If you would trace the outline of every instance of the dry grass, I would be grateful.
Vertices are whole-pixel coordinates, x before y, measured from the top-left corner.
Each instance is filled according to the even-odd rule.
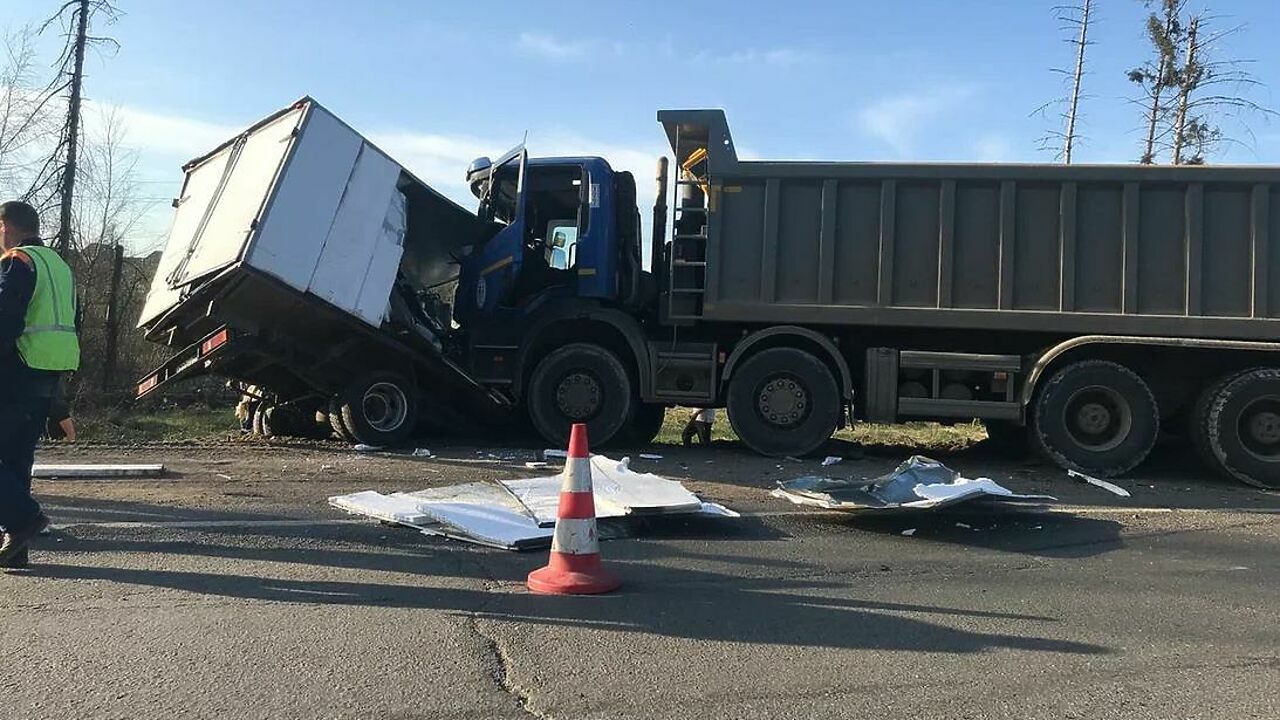
[[[239,436],[238,425],[230,408],[208,408],[201,405],[183,408],[150,407],[145,409],[130,408],[95,410],[74,414],[79,439],[87,441],[126,443],[152,441],[196,440]]]
[[[948,425],[931,422],[911,422],[897,425],[884,425],[863,423],[837,431],[836,438],[869,447],[896,447],[935,452],[960,450],[969,447],[987,438],[983,424],[976,422]],[[680,444],[682,431],[689,417],[696,413],[695,409],[677,407],[668,410],[663,428],[655,442],[663,444]],[[738,441],[725,412],[721,410],[713,431],[713,441]]]

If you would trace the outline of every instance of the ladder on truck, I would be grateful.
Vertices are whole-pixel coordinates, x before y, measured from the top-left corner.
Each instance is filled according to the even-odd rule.
[[[706,291],[706,278],[709,211],[708,194],[709,182],[705,172],[699,177],[695,170],[699,164],[705,166],[707,150],[700,146],[678,165],[676,198],[672,205],[672,240],[667,257],[667,318],[674,321],[692,322],[701,318]],[[702,191],[702,205],[685,205],[680,190],[690,186],[697,187]],[[675,147],[680,148],[679,129]]]

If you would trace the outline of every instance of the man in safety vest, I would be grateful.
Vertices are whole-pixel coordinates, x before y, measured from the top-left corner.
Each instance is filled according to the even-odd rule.
[[[39,217],[34,208],[23,202],[0,203],[0,529],[0,567],[26,567],[28,542],[48,526],[48,520],[31,494],[31,473],[36,443],[44,429],[46,418],[62,374],[79,368],[80,352],[75,323],[76,310],[75,287],[71,270],[56,252],[44,246],[39,237]]]

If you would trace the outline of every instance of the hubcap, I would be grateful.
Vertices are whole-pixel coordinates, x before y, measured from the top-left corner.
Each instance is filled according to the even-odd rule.
[[[566,375],[556,388],[556,404],[560,413],[571,420],[579,422],[592,418],[599,412],[603,401],[603,394],[600,384],[594,376],[586,372],[578,371]]]
[[[760,389],[757,396],[757,411],[764,420],[775,426],[787,428],[797,425],[806,418],[811,403],[807,389],[799,382],[792,377],[771,377]]]
[[[1132,427],[1132,411],[1127,401],[1114,389],[1106,386],[1090,386],[1076,390],[1065,404],[1064,419],[1068,433],[1079,446],[1094,452],[1104,452],[1115,448],[1127,438]]]
[[[1241,413],[1238,427],[1241,443],[1248,452],[1261,460],[1268,462],[1280,461],[1280,398],[1266,396],[1255,399],[1246,406]]]
[[[366,422],[376,430],[382,432],[391,432],[402,426],[408,414],[408,400],[402,389],[392,383],[380,382],[373,385],[366,391],[362,399],[362,410]]]

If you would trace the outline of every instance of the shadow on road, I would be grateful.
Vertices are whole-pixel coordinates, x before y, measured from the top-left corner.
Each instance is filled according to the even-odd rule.
[[[715,553],[663,543],[632,543],[618,549],[615,563],[628,582],[622,594],[601,598],[551,598],[525,593],[522,585],[525,574],[545,561],[543,553],[510,554],[463,546],[426,543],[415,533],[372,525],[210,526],[187,532],[111,532],[99,540],[66,534],[39,542],[31,579],[105,582],[261,602],[423,609],[539,625],[602,629],[707,641],[970,654],[996,648],[1079,654],[1108,654],[1108,647],[1043,636],[1036,630],[1054,626],[1055,618],[966,607],[857,599],[860,578],[834,576],[820,563],[766,557],[750,551]],[[123,518],[189,521],[234,519],[244,514],[159,507],[136,503],[45,497],[63,520],[70,515],[102,521]],[[660,537],[714,538],[748,543],[776,538],[764,523],[746,522],[729,534],[652,519],[650,530]],[[108,553],[116,557],[143,553],[165,556],[164,569],[102,566],[82,561]],[[696,562],[742,566],[742,570],[713,571],[685,566]],[[207,561],[196,560],[197,569],[180,569],[187,557],[227,560],[211,570]],[[975,621],[997,626],[993,633],[971,629]],[[490,589],[458,587],[457,579],[480,583]],[[347,578],[335,580],[328,569],[343,570]],[[64,563],[73,553],[77,564]]]
[[[606,598],[551,598],[532,594],[371,582],[288,579],[189,571],[127,569],[55,564],[38,568],[37,576],[51,579],[103,581],[251,600],[316,605],[349,605],[436,610],[509,622],[642,633],[704,641],[951,653],[973,653],[999,648],[1078,654],[1104,654],[1112,651],[1099,645],[1025,634],[1028,630],[1055,622],[1053,618],[920,604],[863,601],[834,594],[851,588],[847,583],[745,578],[701,571],[664,569],[661,582],[651,582],[642,565],[626,565],[627,591]],[[1010,625],[1010,632],[978,632],[908,615],[976,619]]]

